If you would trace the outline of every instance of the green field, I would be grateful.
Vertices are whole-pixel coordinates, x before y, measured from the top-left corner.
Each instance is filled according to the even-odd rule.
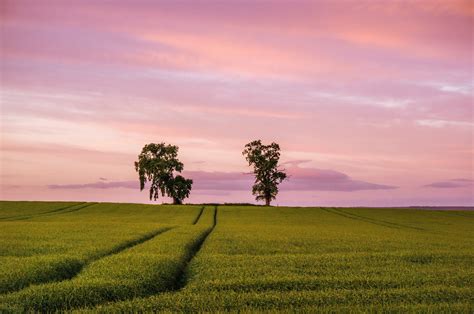
[[[474,211],[446,211],[411,209],[262,207],[252,206],[185,206],[66,202],[0,202],[0,312],[49,311],[109,312],[156,311],[188,312],[245,311],[330,311],[461,312],[472,313],[474,309]]]

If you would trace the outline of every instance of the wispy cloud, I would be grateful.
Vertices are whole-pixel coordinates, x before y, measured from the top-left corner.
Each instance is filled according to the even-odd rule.
[[[444,181],[440,181],[425,185],[424,186],[424,187],[435,188],[439,188],[443,189],[444,188],[448,189],[453,188],[457,188],[474,187],[474,180],[470,179],[460,178],[458,179],[453,179]]]
[[[218,191],[222,194],[234,189],[248,194],[253,179],[238,172],[245,164],[240,153],[243,145],[253,139],[279,142],[284,158],[317,160],[319,169],[295,162],[284,164],[292,177],[280,187],[289,191],[340,191],[335,200],[354,198],[363,193],[344,193],[348,191],[367,191],[364,200],[372,200],[375,189],[409,199],[415,192],[393,187],[429,182],[442,168],[447,178],[468,176],[472,170],[472,28],[473,8],[470,0],[395,2],[318,1],[310,2],[260,1],[243,5],[237,1],[188,3],[167,1],[123,0],[112,3],[101,1],[53,1],[47,5],[33,5],[31,0],[6,1],[0,11],[2,28],[1,163],[3,184],[25,186],[31,184],[45,186],[49,183],[72,183],[45,189],[52,195],[107,193],[125,199],[124,192],[140,196],[133,182],[125,183],[112,178],[134,178],[133,162],[144,143],[165,141],[180,146],[180,157],[188,170],[219,170],[215,172],[190,173],[195,179],[195,191]],[[467,189],[447,190],[453,199],[468,199]],[[440,190],[422,189],[424,201]],[[43,192],[34,190],[31,195],[41,196]],[[100,174],[109,180],[98,179]]]
[[[297,165],[303,161],[295,161],[284,163],[291,166],[286,169],[290,178],[281,185],[282,191],[341,191],[348,192],[364,190],[384,190],[398,188],[394,186],[378,184],[353,179],[343,173],[334,170],[330,170],[311,168],[302,168]],[[250,191],[254,179],[251,174],[238,172],[218,172],[196,171],[184,171],[184,175],[194,180],[193,191]],[[138,189],[138,181],[131,181],[101,181],[92,183],[80,184],[48,185],[48,189],[102,189],[121,188]]]
[[[287,162],[291,166],[286,169],[290,177],[286,182],[282,183],[282,190],[299,191],[341,191],[348,192],[366,190],[381,190],[396,189],[396,186],[372,183],[354,179],[343,173],[335,170],[311,168],[303,168],[298,165],[305,161],[295,161],[293,162]]]
[[[384,98],[378,99],[370,97],[357,95],[352,95],[336,94],[328,92],[314,92],[310,95],[317,97],[325,99],[329,99],[337,101],[344,103],[348,103],[354,105],[364,105],[375,106],[385,108],[404,108],[410,104],[414,102],[410,99],[406,99]]]
[[[453,127],[470,128],[474,128],[474,122],[461,121],[441,120],[429,119],[425,119],[427,120],[416,120],[416,123],[421,126],[431,127],[436,128]]]
[[[99,182],[80,184],[74,184],[52,185],[48,185],[49,190],[50,189],[104,189],[123,188],[134,189],[138,189],[139,185],[138,181],[112,181],[108,182],[98,181]]]

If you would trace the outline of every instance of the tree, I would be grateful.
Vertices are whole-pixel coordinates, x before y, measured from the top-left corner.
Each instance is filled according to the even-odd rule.
[[[185,166],[177,159],[178,150],[177,146],[171,145],[150,143],[144,146],[135,164],[135,168],[138,173],[140,182],[140,190],[142,191],[145,187],[146,181],[150,182],[150,187],[149,194],[150,200],[157,200],[159,195],[173,197],[173,204],[182,204],[183,199],[189,197],[193,181],[190,179],[186,179],[180,175],[174,176],[175,172],[181,172]]]
[[[252,189],[253,195],[256,195],[256,200],[265,200],[266,207],[270,205],[271,200],[275,199],[278,192],[278,185],[288,177],[283,170],[278,169],[278,163],[280,156],[280,148],[278,144],[273,142],[269,145],[263,145],[259,139],[245,145],[245,149],[242,153],[245,157],[249,165],[254,167],[253,172],[255,176],[255,182]]]
[[[190,179],[185,179],[182,175],[178,175],[174,178],[173,183],[173,188],[171,189],[171,193],[170,195],[173,199],[174,204],[182,204],[182,200],[189,197],[189,196],[192,186],[193,181]]]

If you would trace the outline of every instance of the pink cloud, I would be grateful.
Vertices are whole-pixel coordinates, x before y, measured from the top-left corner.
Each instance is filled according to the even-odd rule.
[[[116,181],[106,182],[100,181],[98,182],[82,184],[74,184],[52,185],[48,185],[48,189],[57,189],[55,190],[62,189],[103,189],[122,188],[126,188],[135,189],[139,188],[139,183],[136,181]]]
[[[290,178],[281,185],[281,191],[341,191],[348,192],[364,190],[378,190],[395,189],[398,187],[354,180],[345,174],[337,171],[311,168],[301,168],[297,165],[300,161],[286,163],[294,165],[287,169]],[[253,183],[253,177],[250,173],[227,172],[187,171],[183,171],[183,175],[194,180],[193,191],[225,191],[229,192],[234,191],[250,191]],[[101,181],[93,183],[76,184],[49,185],[48,188],[53,189],[103,189],[124,188],[137,189],[138,185],[137,181]]]
[[[34,155],[40,158],[47,158],[47,156],[62,156],[71,160],[76,158],[85,161],[92,161],[96,162],[99,161],[117,163],[130,163],[136,156],[136,154],[131,154],[114,151],[95,150],[72,145],[55,144],[47,143],[15,143],[3,140],[1,147],[2,152],[7,153],[11,153],[21,155]]]
[[[436,181],[440,178],[470,177],[472,173],[473,144],[472,26],[473,10],[472,1],[369,2],[321,1],[293,4],[279,1],[257,2],[244,6],[234,1],[189,3],[120,0],[114,3],[83,1],[49,1],[47,6],[32,0],[5,0],[0,11],[2,38],[0,70],[2,75],[1,184],[19,186],[75,183],[68,189],[49,189],[31,194],[40,197],[74,195],[87,198],[86,192],[109,193],[107,198],[125,199],[115,182],[127,182],[134,173],[132,163],[143,143],[164,141],[180,145],[187,170],[196,170],[196,191],[236,192],[228,197],[247,197],[252,177],[239,174],[247,169],[240,154],[243,145],[253,139],[280,142],[286,159],[311,159],[315,168],[306,168],[295,162],[284,164],[293,177],[282,185],[282,193],[304,193],[303,204],[312,203],[314,191],[327,192],[327,203],[344,202],[370,203],[379,194],[380,202],[396,202],[389,197],[410,201],[469,202],[468,189],[436,189],[420,188],[426,181],[443,186],[462,185],[457,181]],[[21,197],[20,189],[9,189],[10,196]],[[116,180],[95,182],[99,174]],[[213,197],[201,193],[201,199]],[[290,195],[284,201],[292,204]],[[205,159],[205,164],[193,163]]]
[[[180,69],[219,70],[255,75],[260,73],[274,75],[312,75],[319,73],[359,76],[361,68],[370,69],[372,75],[383,75],[391,78],[401,67],[378,63],[378,55],[404,62],[412,62],[413,57],[434,58],[433,66],[440,66],[440,62],[469,61],[470,23],[471,14],[468,5],[454,1],[452,6],[437,2],[424,1],[422,5],[406,5],[393,3],[389,5],[373,3],[358,4],[354,3],[321,1],[295,6],[283,3],[261,3],[255,6],[239,6],[231,2],[223,4],[203,3],[198,6],[178,4],[141,2],[135,4],[124,2],[112,5],[104,3],[85,4],[78,2],[54,3],[55,11],[32,4],[28,1],[8,2],[5,26],[13,34],[7,37],[5,49],[18,57],[24,54],[50,56],[54,60],[76,60],[122,63]],[[23,39],[36,39],[39,32],[48,38],[53,36],[57,41],[56,50],[46,50],[41,43],[28,40],[18,44]],[[370,58],[360,58],[360,54],[369,54],[375,48],[384,48]],[[79,35],[79,41],[69,42],[68,31]],[[18,29],[29,30],[31,34],[14,34]],[[307,66],[316,56],[319,61],[316,66]],[[404,73],[411,72],[416,69],[404,67]],[[348,59],[358,59],[357,63],[344,61]],[[75,49],[71,49],[76,42],[81,43]],[[352,54],[344,53],[350,46]],[[65,29],[65,35],[61,35],[60,29]],[[150,42],[158,44],[151,47]]]
[[[289,175],[289,179],[281,184],[281,190],[296,191],[347,191],[345,192],[364,190],[377,190],[396,189],[396,186],[371,183],[352,179],[352,178],[345,174],[334,170],[310,168],[303,168],[298,165],[303,161],[296,161],[288,164],[292,165],[286,169]]]
[[[451,179],[451,180],[435,182],[430,184],[425,185],[425,187],[434,188],[462,188],[471,187],[471,189],[474,185],[474,180],[470,179],[461,178],[459,179]]]

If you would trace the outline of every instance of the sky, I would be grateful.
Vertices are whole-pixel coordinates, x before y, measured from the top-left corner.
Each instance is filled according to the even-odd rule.
[[[281,166],[290,176],[281,186],[275,205],[313,206],[349,206],[474,205],[473,26],[474,6],[472,1],[219,1],[46,1],[0,0],[1,46],[0,53],[1,113],[0,200],[75,200],[149,203],[147,191],[141,192],[133,164],[145,144],[165,142],[179,146],[179,158],[184,164],[183,175],[194,180],[191,197],[184,202],[256,202],[251,194],[252,174],[241,153],[245,144],[258,138],[265,143],[278,142],[282,150]]]

